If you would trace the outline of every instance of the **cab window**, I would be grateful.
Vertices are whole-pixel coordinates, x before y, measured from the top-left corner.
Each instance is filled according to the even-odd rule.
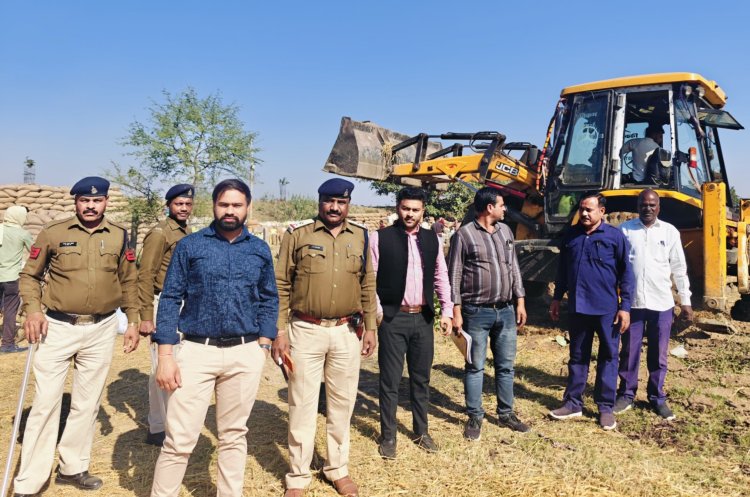
[[[607,130],[608,102],[608,94],[601,94],[594,97],[586,97],[578,99],[574,105],[566,140],[565,145],[558,157],[558,165],[555,169],[559,172],[559,180],[562,185],[573,186],[600,185],[602,177],[602,169],[604,158],[605,136]]]

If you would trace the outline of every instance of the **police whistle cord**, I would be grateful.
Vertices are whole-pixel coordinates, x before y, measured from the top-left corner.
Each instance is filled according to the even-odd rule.
[[[26,390],[33,360],[34,352],[36,348],[36,344],[30,344],[28,349],[25,368],[21,386],[19,392],[19,396],[12,432],[9,443],[8,454],[6,460],[2,485],[0,492],[0,497],[6,497],[8,488],[9,481],[11,476],[11,468],[13,460],[14,452],[22,415]]]

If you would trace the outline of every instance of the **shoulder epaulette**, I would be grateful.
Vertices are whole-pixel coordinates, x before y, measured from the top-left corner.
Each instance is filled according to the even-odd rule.
[[[367,226],[363,223],[357,222],[350,220],[348,220],[349,224],[351,224],[360,228],[366,231],[368,230]]]
[[[287,229],[287,233],[291,233],[298,228],[303,227],[311,224],[315,221],[313,219],[307,219],[309,220],[305,220],[298,223],[290,224]]]

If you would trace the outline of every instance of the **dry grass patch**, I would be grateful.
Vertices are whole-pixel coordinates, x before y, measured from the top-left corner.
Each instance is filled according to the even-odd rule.
[[[464,408],[461,359],[448,339],[437,336],[432,385],[430,431],[442,450],[431,456],[412,444],[407,379],[401,380],[397,461],[383,461],[377,454],[377,437],[379,432],[377,360],[373,358],[363,362],[359,396],[352,423],[351,472],[363,496],[426,495],[452,497],[478,497],[551,495],[556,496],[747,496],[750,483],[749,399],[741,394],[747,386],[747,356],[737,343],[748,343],[749,333],[726,340],[713,335],[688,343],[689,360],[670,359],[673,368],[667,386],[678,421],[670,424],[660,420],[642,403],[618,418],[619,428],[610,434],[597,427],[595,408],[589,394],[584,418],[565,423],[546,419],[547,410],[558,406],[565,386],[567,351],[553,340],[558,331],[538,321],[519,340],[516,379],[516,408],[521,419],[532,425],[532,434],[520,435],[495,425],[494,372],[489,363],[485,371],[484,404],[487,414],[480,442],[470,443],[463,439]],[[148,497],[158,449],[142,443],[146,434],[148,353],[142,348],[130,357],[116,352],[97,427],[91,470],[105,479],[105,485],[98,495]],[[287,467],[286,433],[287,423],[286,386],[279,372],[269,360],[249,425],[245,494],[249,496],[280,496],[283,491],[283,477]],[[182,496],[215,496],[216,451],[215,411],[212,407],[187,471]],[[0,360],[0,381],[5,394],[0,401],[0,445],[7,446],[25,356],[16,353]],[[320,470],[325,450],[324,417],[318,419],[317,452],[312,465]],[[317,473],[307,495],[312,497],[337,495]],[[51,484],[44,495],[74,496],[91,494]],[[644,365],[639,399],[644,400],[646,372]],[[33,399],[31,390],[25,401],[28,407]]]

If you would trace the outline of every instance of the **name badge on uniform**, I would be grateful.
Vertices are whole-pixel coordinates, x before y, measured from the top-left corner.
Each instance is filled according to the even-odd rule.
[[[324,249],[325,248],[319,245],[309,245],[310,250],[312,250],[323,251]]]
[[[59,247],[72,247],[77,246],[77,242],[73,241],[68,241],[70,242],[61,242],[59,245]]]

